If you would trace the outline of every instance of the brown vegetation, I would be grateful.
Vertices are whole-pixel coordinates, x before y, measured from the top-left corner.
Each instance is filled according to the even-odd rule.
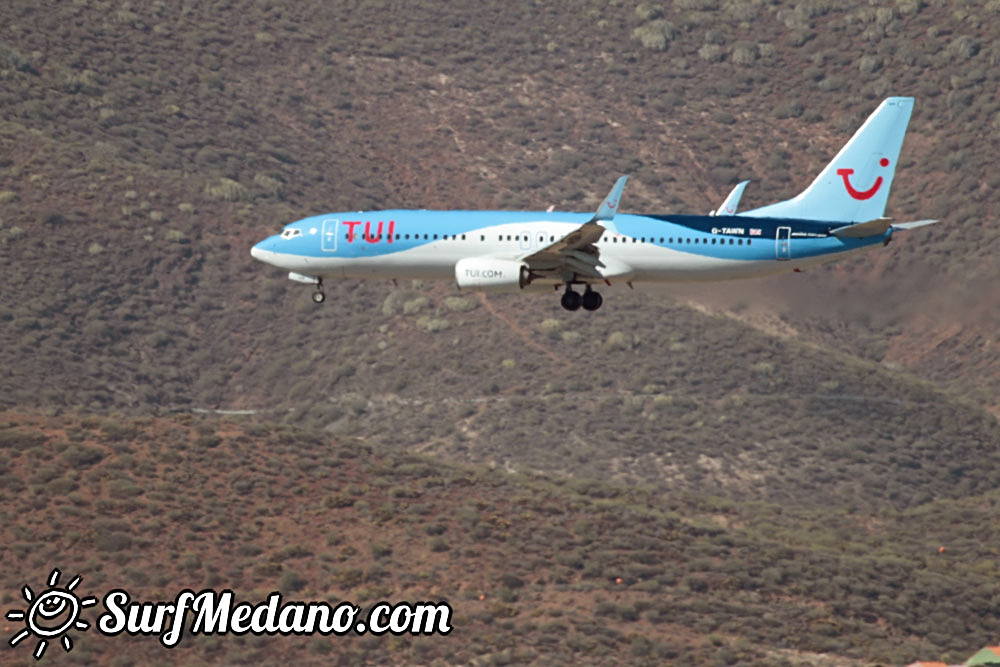
[[[66,416],[50,418],[0,413],[2,504],[0,601],[16,608],[21,585],[39,586],[53,566],[84,575],[80,593],[100,596],[112,587],[125,587],[137,600],[169,600],[183,588],[233,587],[241,599],[257,601],[277,589],[288,599],[349,600],[366,605],[382,600],[449,600],[456,612],[452,635],[419,639],[190,637],[171,653],[152,638],[103,638],[93,630],[78,635],[71,661],[272,663],[278,655],[303,662],[491,662],[563,660],[570,653],[582,662],[805,664],[807,652],[831,653],[866,663],[907,661],[988,642],[1000,629],[991,611],[994,600],[997,492],[990,491],[905,512],[860,508],[840,514],[765,503],[738,503],[701,493],[684,493],[454,465],[385,446],[259,422],[183,417],[130,419]],[[25,657],[23,648],[3,646],[5,661]]]
[[[0,408],[17,409],[0,428],[5,592],[44,575],[57,559],[95,588],[122,582],[150,595],[190,585],[233,585],[249,595],[277,586],[339,597],[432,594],[453,597],[470,635],[460,642],[286,642],[279,650],[317,661],[432,661],[576,659],[781,664],[775,647],[900,663],[995,641],[996,576],[989,553],[998,465],[1000,373],[996,155],[1000,138],[1000,14],[986,6],[902,0],[880,8],[864,3],[726,1],[483,3],[299,2],[288,4],[15,2],[0,10]],[[393,207],[592,209],[617,174],[629,172],[628,211],[710,210],[739,178],[753,178],[744,207],[780,200],[800,190],[880,100],[891,93],[918,98],[888,213],[898,218],[943,217],[944,223],[903,236],[880,252],[806,274],[691,293],[687,288],[610,291],[605,309],[588,318],[566,315],[551,297],[458,297],[448,285],[345,283],[329,286],[325,307],[247,254],[251,243],[309,212]],[[274,657],[276,643],[226,640],[198,642],[180,660],[260,662]],[[165,658],[144,642],[88,640],[72,655],[108,657],[122,645],[138,662]],[[215,407],[257,409],[261,421],[241,426],[174,413]],[[938,542],[957,545],[946,560],[931,555]],[[681,305],[693,299],[721,316]]]

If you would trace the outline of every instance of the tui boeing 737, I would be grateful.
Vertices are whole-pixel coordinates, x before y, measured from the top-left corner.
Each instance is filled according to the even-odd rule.
[[[627,175],[620,178],[595,213],[547,212],[395,210],[329,213],[297,220],[252,248],[252,257],[289,271],[289,279],[314,285],[313,301],[324,302],[323,280],[342,278],[427,279],[454,280],[460,290],[511,292],[564,289],[560,302],[566,310],[598,310],[604,301],[594,285],[651,281],[711,281],[755,277],[803,268],[839,259],[853,252],[889,244],[894,232],[929,224],[935,220],[895,223],[883,216],[914,98],[896,97],[885,99],[841,150],[804,191],[792,199],[737,214],[737,207],[747,181],[738,184],[719,209],[707,215],[618,214]]]

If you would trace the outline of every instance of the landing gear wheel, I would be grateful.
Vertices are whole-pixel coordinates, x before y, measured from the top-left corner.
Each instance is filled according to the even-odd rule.
[[[322,304],[325,300],[325,293],[318,290],[312,294],[312,300],[317,304]]]
[[[568,286],[561,298],[561,304],[563,308],[569,311],[575,311],[580,308],[582,299],[580,294],[574,291]]]
[[[588,311],[595,311],[600,308],[603,302],[603,298],[598,292],[588,289],[582,296],[582,307]]]

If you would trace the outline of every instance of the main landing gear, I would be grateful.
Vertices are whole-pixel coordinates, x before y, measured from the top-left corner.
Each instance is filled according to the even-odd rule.
[[[603,302],[602,296],[597,292],[592,290],[591,285],[587,285],[583,294],[574,291],[571,284],[567,284],[565,291],[561,298],[561,304],[563,308],[569,311],[576,311],[582,306],[584,310],[591,311],[595,311],[600,308]]]
[[[318,278],[316,285],[316,291],[312,295],[312,300],[317,304],[322,304],[325,300],[325,293],[322,286],[322,279]]]

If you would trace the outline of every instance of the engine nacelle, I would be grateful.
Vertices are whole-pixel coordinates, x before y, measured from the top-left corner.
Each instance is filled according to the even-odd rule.
[[[455,274],[457,286],[461,289],[496,292],[516,292],[525,288],[531,281],[531,276],[527,265],[520,261],[486,257],[460,259],[455,266]]]
[[[315,285],[320,283],[318,277],[306,275],[294,272],[290,272],[288,276],[289,279],[300,283],[309,284]]]

